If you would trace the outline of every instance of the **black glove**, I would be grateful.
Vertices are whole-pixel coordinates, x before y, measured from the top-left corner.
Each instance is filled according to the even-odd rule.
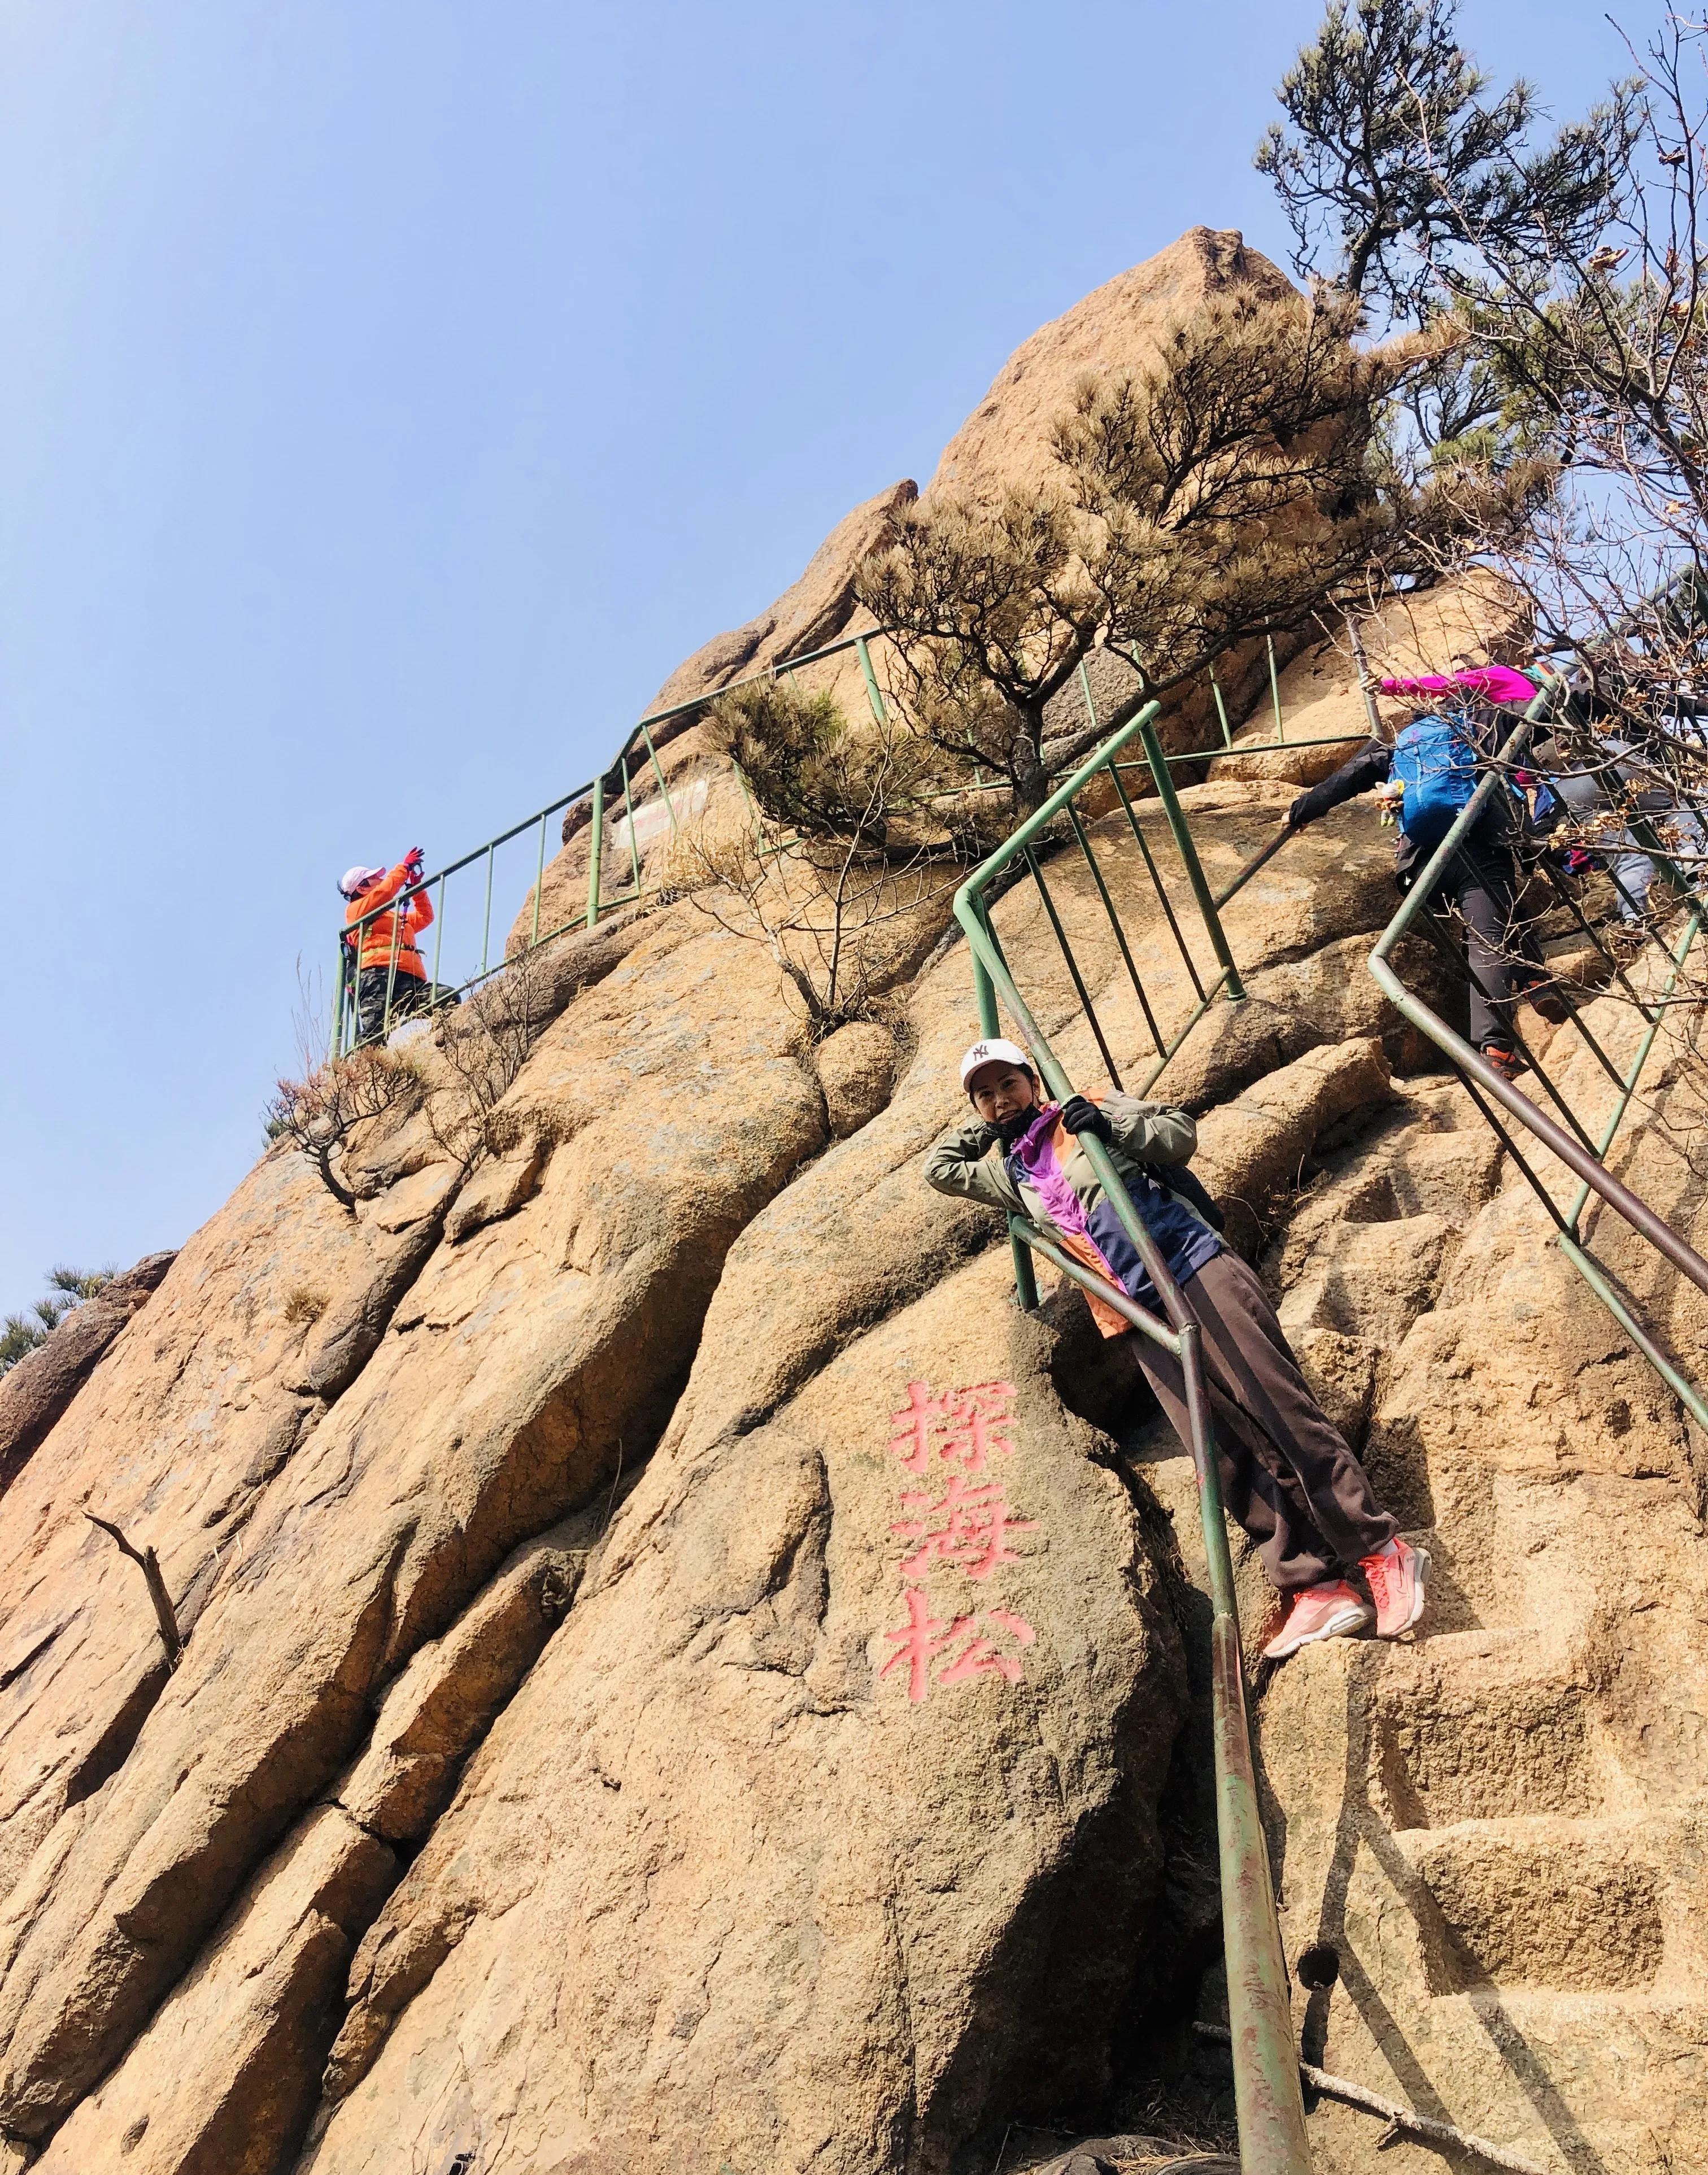
[[[1290,805],[1286,818],[1287,827],[1291,831],[1301,828],[1312,819],[1315,812],[1309,805],[1311,799],[1311,793],[1308,790],[1296,797]]]
[[[1113,1142],[1113,1131],[1108,1117],[1085,1097],[1074,1094],[1064,1103],[1060,1113],[1061,1123],[1073,1135],[1089,1134],[1108,1145]]]

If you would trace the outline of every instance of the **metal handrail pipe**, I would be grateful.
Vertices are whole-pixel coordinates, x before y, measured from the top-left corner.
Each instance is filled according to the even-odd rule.
[[[1556,1244],[1655,1371],[1704,1430],[1708,1432],[1708,1405],[1699,1391],[1684,1376],[1626,1304],[1600,1266],[1564,1229],[1556,1234]]]
[[[1486,772],[1369,955],[1368,970],[1395,1007],[1599,1196],[1688,1280],[1708,1294],[1708,1262],[1629,1188],[1610,1174],[1597,1157],[1490,1065],[1488,1060],[1406,988],[1390,963],[1390,954],[1427,903],[1450,859],[1502,783],[1498,768]],[[1566,683],[1555,677],[1541,690],[1495,757],[1497,766],[1507,763],[1528,737]]]
[[[435,871],[350,927],[359,930],[374,915],[406,901],[431,883],[460,871],[491,849],[502,845],[553,815],[592,795],[596,786],[626,759],[649,728],[705,708],[735,690],[774,678],[781,665],[744,676],[701,696],[646,714],[637,721],[599,779],[590,779],[453,862]],[[787,669],[793,670],[854,648],[859,642],[885,638],[887,630],[876,629],[859,636],[850,636],[785,661]]]
[[[1218,911],[1235,896],[1295,833],[1291,825],[1284,825],[1280,833],[1258,852],[1238,873],[1223,890],[1214,895],[1212,903]]]
[[[1645,1033],[1629,1066],[1613,1114],[1603,1130],[1597,1155],[1605,1158],[1637,1089],[1645,1066],[1665,1017],[1664,1007],[1672,1001],[1672,993],[1702,924],[1703,915],[1700,909],[1690,915],[1683,939],[1673,955],[1671,968],[1654,1006]],[[1576,1232],[1590,1194],[1588,1187],[1582,1185],[1564,1220],[1569,1231]]]
[[[1161,705],[1152,701],[1141,710],[1087,759],[1000,845],[971,872],[955,895],[954,912],[965,926],[963,909],[971,910],[973,903],[1000,871],[1039,835],[1095,775],[1158,715]]]
[[[1201,1348],[1201,1329],[1101,1141],[1087,1133],[1078,1143],[1142,1263],[1166,1316],[1168,1328],[1131,1299],[1102,1284],[1022,1218],[1009,1222],[1022,1303],[1032,1278],[1017,1272],[1023,1250],[1036,1249],[1114,1306],[1123,1320],[1179,1356],[1212,1597],[1212,1729],[1215,1750],[1219,1864],[1241,2161],[1245,2175],[1309,2175],[1310,2164],[1291,2018],[1289,1990],[1258,1802],[1241,1654],[1236,1594]],[[985,913],[982,892],[1132,736],[1148,730],[1158,706],[1152,702],[1087,759],[957,890],[953,909],[973,954],[982,1028],[995,1033],[997,990],[1021,1028],[1041,1080],[1058,1101],[1073,1093],[1072,1083],[1017,988]],[[1224,979],[1238,976],[1230,957],[1224,961]]]
[[[1010,1216],[1009,1230],[1073,1281],[1121,1315],[1136,1331],[1178,1357],[1183,1352],[1180,1335],[1159,1317],[1140,1306],[1123,1288],[1086,1266],[1026,1218]]]

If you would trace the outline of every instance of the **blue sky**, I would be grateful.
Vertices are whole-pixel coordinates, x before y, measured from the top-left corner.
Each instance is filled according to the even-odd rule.
[[[8,963],[0,1098],[0,1313],[26,1301],[50,1262],[120,1263],[187,1236],[253,1160],[270,1080],[291,1064],[297,967],[330,960],[338,871],[421,843],[436,865],[588,777],[686,653],[769,603],[848,507],[905,474],[922,479],[1013,346],[1086,291],[1202,220],[1282,254],[1285,234],[1249,158],[1282,67],[1319,19],[1319,0],[1023,7],[996,0],[886,0],[842,8],[562,0],[0,0],[0,899]],[[1525,69],[1562,114],[1586,104],[1623,57],[1597,7],[1467,0],[1466,39],[1498,74]]]

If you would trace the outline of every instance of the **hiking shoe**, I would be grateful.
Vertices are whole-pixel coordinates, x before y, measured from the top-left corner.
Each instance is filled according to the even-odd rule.
[[[1602,942],[1606,952],[1616,964],[1626,965],[1641,955],[1648,945],[1651,931],[1646,921],[1623,919],[1602,930]]]
[[[1288,1611],[1281,1629],[1263,1650],[1264,1658],[1275,1662],[1287,1657],[1304,1646],[1332,1637],[1351,1635],[1368,1629],[1374,1620],[1373,1611],[1353,1587],[1341,1580],[1300,1589],[1284,1597]]]
[[[1488,1063],[1505,1080],[1515,1082],[1524,1068],[1523,1061],[1513,1049],[1496,1044],[1484,1046],[1482,1054]]]
[[[1425,1607],[1425,1581],[1431,1562],[1428,1552],[1396,1537],[1374,1554],[1361,1559],[1360,1568],[1368,1581],[1375,1607],[1375,1633],[1379,1638],[1393,1639],[1414,1627]]]
[[[1529,1003],[1543,1019],[1551,1024],[1564,1024],[1573,1017],[1573,992],[1561,977],[1543,975],[1532,980],[1519,992],[1523,1001]]]

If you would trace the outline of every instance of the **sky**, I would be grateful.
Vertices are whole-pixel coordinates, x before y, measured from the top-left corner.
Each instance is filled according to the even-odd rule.
[[[1014,347],[1086,292],[1201,221],[1285,258],[1286,231],[1250,157],[1284,67],[1319,19],[1321,0],[1082,0],[1069,11],[1002,0],[857,0],[838,8],[708,0],[0,0],[0,1314],[24,1304],[50,1264],[120,1265],[187,1238],[255,1160],[272,1081],[295,1068],[300,974],[330,980],[340,871],[421,844],[436,867],[577,786],[602,766],[681,658],[768,605],[848,509],[905,475],[921,480]],[[1465,41],[1498,78],[1525,71],[1561,117],[1587,105],[1624,57],[1599,8],[1575,0],[1464,0]]]

